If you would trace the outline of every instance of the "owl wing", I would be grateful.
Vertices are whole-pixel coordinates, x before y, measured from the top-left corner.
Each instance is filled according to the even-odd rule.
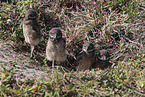
[[[66,45],[66,41],[63,37],[62,39],[62,46],[64,49]]]
[[[37,22],[36,24],[32,26],[32,33],[31,31],[30,36],[32,39],[36,39],[39,38],[40,39],[42,35],[41,30],[41,28],[39,24]]]

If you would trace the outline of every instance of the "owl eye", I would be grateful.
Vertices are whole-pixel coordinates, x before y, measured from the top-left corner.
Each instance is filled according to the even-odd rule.
[[[52,32],[49,33],[51,34],[49,34],[51,39],[55,39],[56,37],[56,33]]]
[[[36,19],[38,17],[36,15],[32,14],[31,14],[27,17],[30,19]]]
[[[60,34],[59,36],[58,34],[57,38],[61,38]]]
[[[34,15],[30,14],[29,17],[30,18],[34,17]]]

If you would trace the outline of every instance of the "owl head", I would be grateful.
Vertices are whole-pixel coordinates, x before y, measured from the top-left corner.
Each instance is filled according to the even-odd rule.
[[[109,50],[102,49],[104,50],[100,50],[98,55],[98,59],[102,61],[108,61],[110,57],[110,55],[108,51]]]
[[[49,33],[49,35],[50,39],[54,41],[58,40],[62,38],[62,33],[60,29],[58,28],[52,28]]]
[[[85,42],[83,45],[82,51],[88,54],[90,53],[94,53],[95,52],[95,48],[93,44],[90,42]]]
[[[33,9],[29,9],[26,13],[25,15],[25,19],[28,20],[35,20],[39,17],[38,16],[37,12]]]

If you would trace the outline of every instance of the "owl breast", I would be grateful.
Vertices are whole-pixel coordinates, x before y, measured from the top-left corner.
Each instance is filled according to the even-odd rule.
[[[94,63],[95,59],[94,56],[82,56],[82,58],[79,62],[79,64],[77,68],[77,70],[86,70],[91,68],[93,63]]]
[[[39,37],[35,37],[37,36],[37,32],[33,30],[31,25],[27,25],[23,24],[23,34],[25,38],[26,43],[28,43],[35,46],[35,45],[39,44],[40,40],[40,38]]]
[[[56,45],[56,50],[57,48],[56,53],[57,51],[56,56],[56,61],[61,62],[65,61],[66,59],[66,54],[65,50],[64,46],[65,48],[63,41],[61,41],[57,44]]]

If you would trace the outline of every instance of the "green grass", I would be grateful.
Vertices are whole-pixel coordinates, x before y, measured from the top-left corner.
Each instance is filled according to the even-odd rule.
[[[122,61],[108,69],[104,70],[96,69],[89,70],[76,72],[77,71],[67,72],[63,72],[58,68],[50,69],[49,67],[48,70],[49,76],[45,76],[50,79],[48,80],[38,79],[30,80],[28,79],[24,80],[14,77],[14,74],[19,71],[15,70],[15,68],[9,69],[3,67],[4,70],[0,72],[1,73],[0,78],[1,79],[0,84],[0,92],[1,96],[7,95],[20,96],[43,96],[48,97],[57,96],[55,97],[64,96],[144,96],[145,94],[144,88],[145,86],[145,72],[144,68],[145,64],[145,55],[141,55],[141,57],[140,58],[135,60],[129,59],[125,62]],[[25,77],[22,78],[25,79]],[[54,73],[49,73],[52,72]]]
[[[20,0],[15,5],[3,3],[0,4],[0,38],[3,40],[11,40],[15,42],[14,47],[17,48],[21,45],[20,41],[23,42],[22,23],[26,10],[30,8],[34,8],[38,12],[39,16],[39,22],[42,28],[43,38],[40,47],[43,50],[39,50],[44,53],[45,45],[47,42],[49,30],[54,27],[58,26],[62,28],[63,35],[66,39],[66,48],[70,55],[76,56],[80,52],[83,42],[87,40],[95,43],[96,53],[101,49],[105,49],[109,50],[111,54],[111,58],[110,60],[113,65],[111,67],[104,70],[101,70],[97,68],[89,70],[76,72],[76,71],[65,72],[60,68],[55,68],[53,69],[46,66],[48,76],[45,77],[49,80],[39,79],[31,79],[27,79],[24,75],[20,78],[15,76],[15,74],[20,72],[18,68],[13,65],[18,64],[17,60],[5,64],[1,63],[2,69],[0,72],[0,93],[2,97],[13,96],[32,96],[55,97],[84,97],[95,96],[93,97],[102,96],[128,96],[145,97],[145,44],[144,38],[145,40],[144,24],[145,14],[143,9],[145,5],[141,5],[144,0],[110,0],[110,2],[96,2],[96,0],[92,0],[92,3],[88,0],[83,0],[83,2],[79,0],[74,0],[73,4],[66,0],[54,0],[53,2],[49,2],[38,0],[28,0],[24,1]],[[119,39],[114,36],[119,34]],[[73,7],[69,6],[73,5]]]

